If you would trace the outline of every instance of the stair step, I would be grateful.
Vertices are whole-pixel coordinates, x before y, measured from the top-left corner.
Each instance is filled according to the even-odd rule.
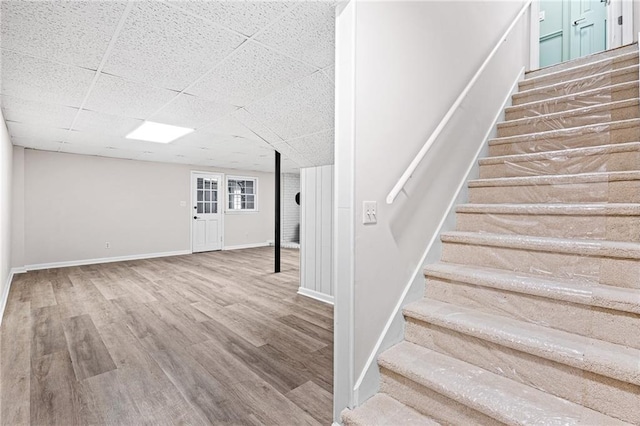
[[[627,288],[640,288],[640,243],[616,242],[603,240],[569,239],[502,234],[463,232],[442,233],[443,250],[442,261],[450,263],[487,267],[564,279],[569,279]]]
[[[511,319],[429,299],[424,299],[408,306],[405,312],[407,323],[405,330],[405,339],[415,344],[476,366],[502,377],[611,416],[636,424],[640,419],[640,413],[637,409],[637,400],[640,389],[638,385],[609,376],[635,375],[638,370],[637,350]]]
[[[475,267],[441,262],[427,267],[424,274],[428,278],[425,294],[427,298],[463,306],[491,314],[499,315],[597,339],[608,342],[640,349],[640,289],[626,289],[568,280],[557,280],[533,275],[477,266]]]
[[[565,149],[574,148],[633,142],[640,140],[640,119],[631,119],[612,122],[598,123],[575,128],[550,130],[531,134],[497,138],[489,140],[489,156],[498,156],[538,152],[556,151]]]
[[[591,106],[533,117],[530,117],[498,123],[497,128],[499,137],[504,137],[535,133],[558,129],[564,129],[584,126],[612,121],[616,121],[640,118],[640,99],[635,98],[617,102],[603,103]]]
[[[512,234],[547,237],[594,239],[602,239],[614,241],[640,242],[640,204],[606,203],[608,204],[471,204],[461,205],[456,208],[456,230],[466,232],[479,232]]]
[[[489,157],[479,159],[480,171],[480,178],[484,179],[489,178],[514,177],[538,175],[551,175],[589,173],[611,171],[629,171],[640,170],[640,142],[631,142],[627,143],[604,145],[594,147],[572,148],[562,150]]]
[[[601,59],[594,62],[590,62],[573,67],[537,76],[530,76],[519,83],[519,90],[525,90],[552,85],[556,83],[593,75],[607,71],[623,68],[634,65],[638,65],[639,61],[639,54],[637,50],[608,58]]]
[[[594,89],[601,88],[622,83],[638,81],[639,77],[637,65],[631,65],[623,68],[612,70],[560,82],[552,85],[525,90],[521,90],[517,93],[513,95],[512,100],[513,105],[518,105],[538,101],[542,101],[551,98],[583,92]]]
[[[536,117],[542,115],[581,108],[609,102],[616,102],[640,97],[639,96],[639,81],[627,82],[560,96],[512,106],[505,109],[505,114],[506,120],[514,120],[529,117]]]
[[[622,172],[606,172],[541,176],[510,177],[473,180],[469,182],[469,203],[488,203],[596,203],[600,202],[621,203],[640,203],[640,171],[624,171]]]
[[[386,377],[385,369],[406,378],[427,389],[438,393],[456,402],[503,423],[520,425],[536,423],[541,424],[583,424],[616,425],[625,423],[600,413],[494,374],[486,370],[408,342],[403,342],[382,353],[378,361],[383,370],[383,389],[390,386],[384,382],[392,378]],[[411,399],[410,395],[391,395],[401,401]],[[422,391],[414,387],[407,389],[406,393]],[[438,419],[438,413],[425,413]],[[414,407],[419,411],[427,406]]]
[[[638,51],[638,43],[634,43],[628,45],[592,54],[557,64],[526,72],[524,78],[528,79],[572,68],[604,59],[618,56],[629,53]]]
[[[344,426],[364,426],[377,425],[382,426],[411,425],[438,426],[439,423],[421,414],[415,410],[385,394],[379,393],[372,397],[363,404],[352,410],[346,410],[342,412],[342,418]]]

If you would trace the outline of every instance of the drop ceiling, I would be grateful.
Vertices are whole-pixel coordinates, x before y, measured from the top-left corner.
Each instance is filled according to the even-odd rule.
[[[3,113],[14,145],[43,150],[150,161],[170,162],[272,172],[274,149],[282,154],[284,171],[295,171],[300,167],[333,164],[334,112],[334,20],[335,2],[201,1],[27,1],[1,0],[1,75],[0,100]],[[193,128],[194,132],[168,144],[129,140],[124,137],[145,120]]]

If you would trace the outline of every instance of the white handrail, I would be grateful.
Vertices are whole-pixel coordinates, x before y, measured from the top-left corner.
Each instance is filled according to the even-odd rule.
[[[387,204],[392,204],[395,200],[406,184],[435,141],[460,105],[472,87],[478,79],[503,42],[505,41],[510,33],[526,10],[534,0],[528,0],[524,5],[508,28],[470,81],[458,97],[414,159],[410,164],[388,195],[386,199]]]

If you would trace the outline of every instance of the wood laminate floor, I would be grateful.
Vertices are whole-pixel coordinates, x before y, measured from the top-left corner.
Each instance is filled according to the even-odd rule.
[[[146,424],[215,424],[286,425],[331,424],[332,394],[333,316],[332,307],[296,294],[299,283],[299,253],[295,250],[283,250],[282,273],[273,275],[273,248],[260,248],[37,271],[15,276],[1,328],[0,365],[1,420],[3,425]]]

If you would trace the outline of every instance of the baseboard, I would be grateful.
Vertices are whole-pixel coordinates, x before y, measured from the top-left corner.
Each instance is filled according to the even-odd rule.
[[[334,297],[312,290],[306,288],[300,287],[297,293],[304,296],[332,305],[334,304]]]
[[[447,209],[438,226],[410,279],[406,284],[403,291],[375,345],[363,369],[354,386],[353,391],[355,406],[358,406],[371,397],[378,391],[380,376],[376,361],[380,353],[401,341],[404,337],[404,318],[402,314],[402,308],[409,303],[419,299],[424,293],[424,278],[423,271],[425,265],[439,261],[441,256],[441,242],[439,238],[441,233],[455,228],[455,207],[467,199],[467,182],[477,176],[479,168],[478,160],[484,153],[488,152],[488,141],[496,132],[497,124],[504,115],[505,108],[509,106],[513,94],[517,92],[518,82],[524,77],[524,66],[518,75],[487,132],[464,176],[456,190]]]
[[[224,247],[223,250],[235,250],[253,248],[263,247],[267,247],[269,244],[266,242],[262,243],[255,243],[239,245],[227,246]]]
[[[13,279],[14,275],[26,272],[25,268],[12,268],[10,271],[5,284],[5,288],[2,294],[0,301],[0,326],[1,326],[5,311],[8,300],[8,297]]]
[[[26,265],[24,269],[28,271],[68,267],[88,265],[126,261],[133,260],[139,260],[163,257],[177,256],[191,254],[191,250],[182,250],[180,251],[164,252],[122,256],[103,258],[86,259],[82,260],[57,262],[38,264]]]

